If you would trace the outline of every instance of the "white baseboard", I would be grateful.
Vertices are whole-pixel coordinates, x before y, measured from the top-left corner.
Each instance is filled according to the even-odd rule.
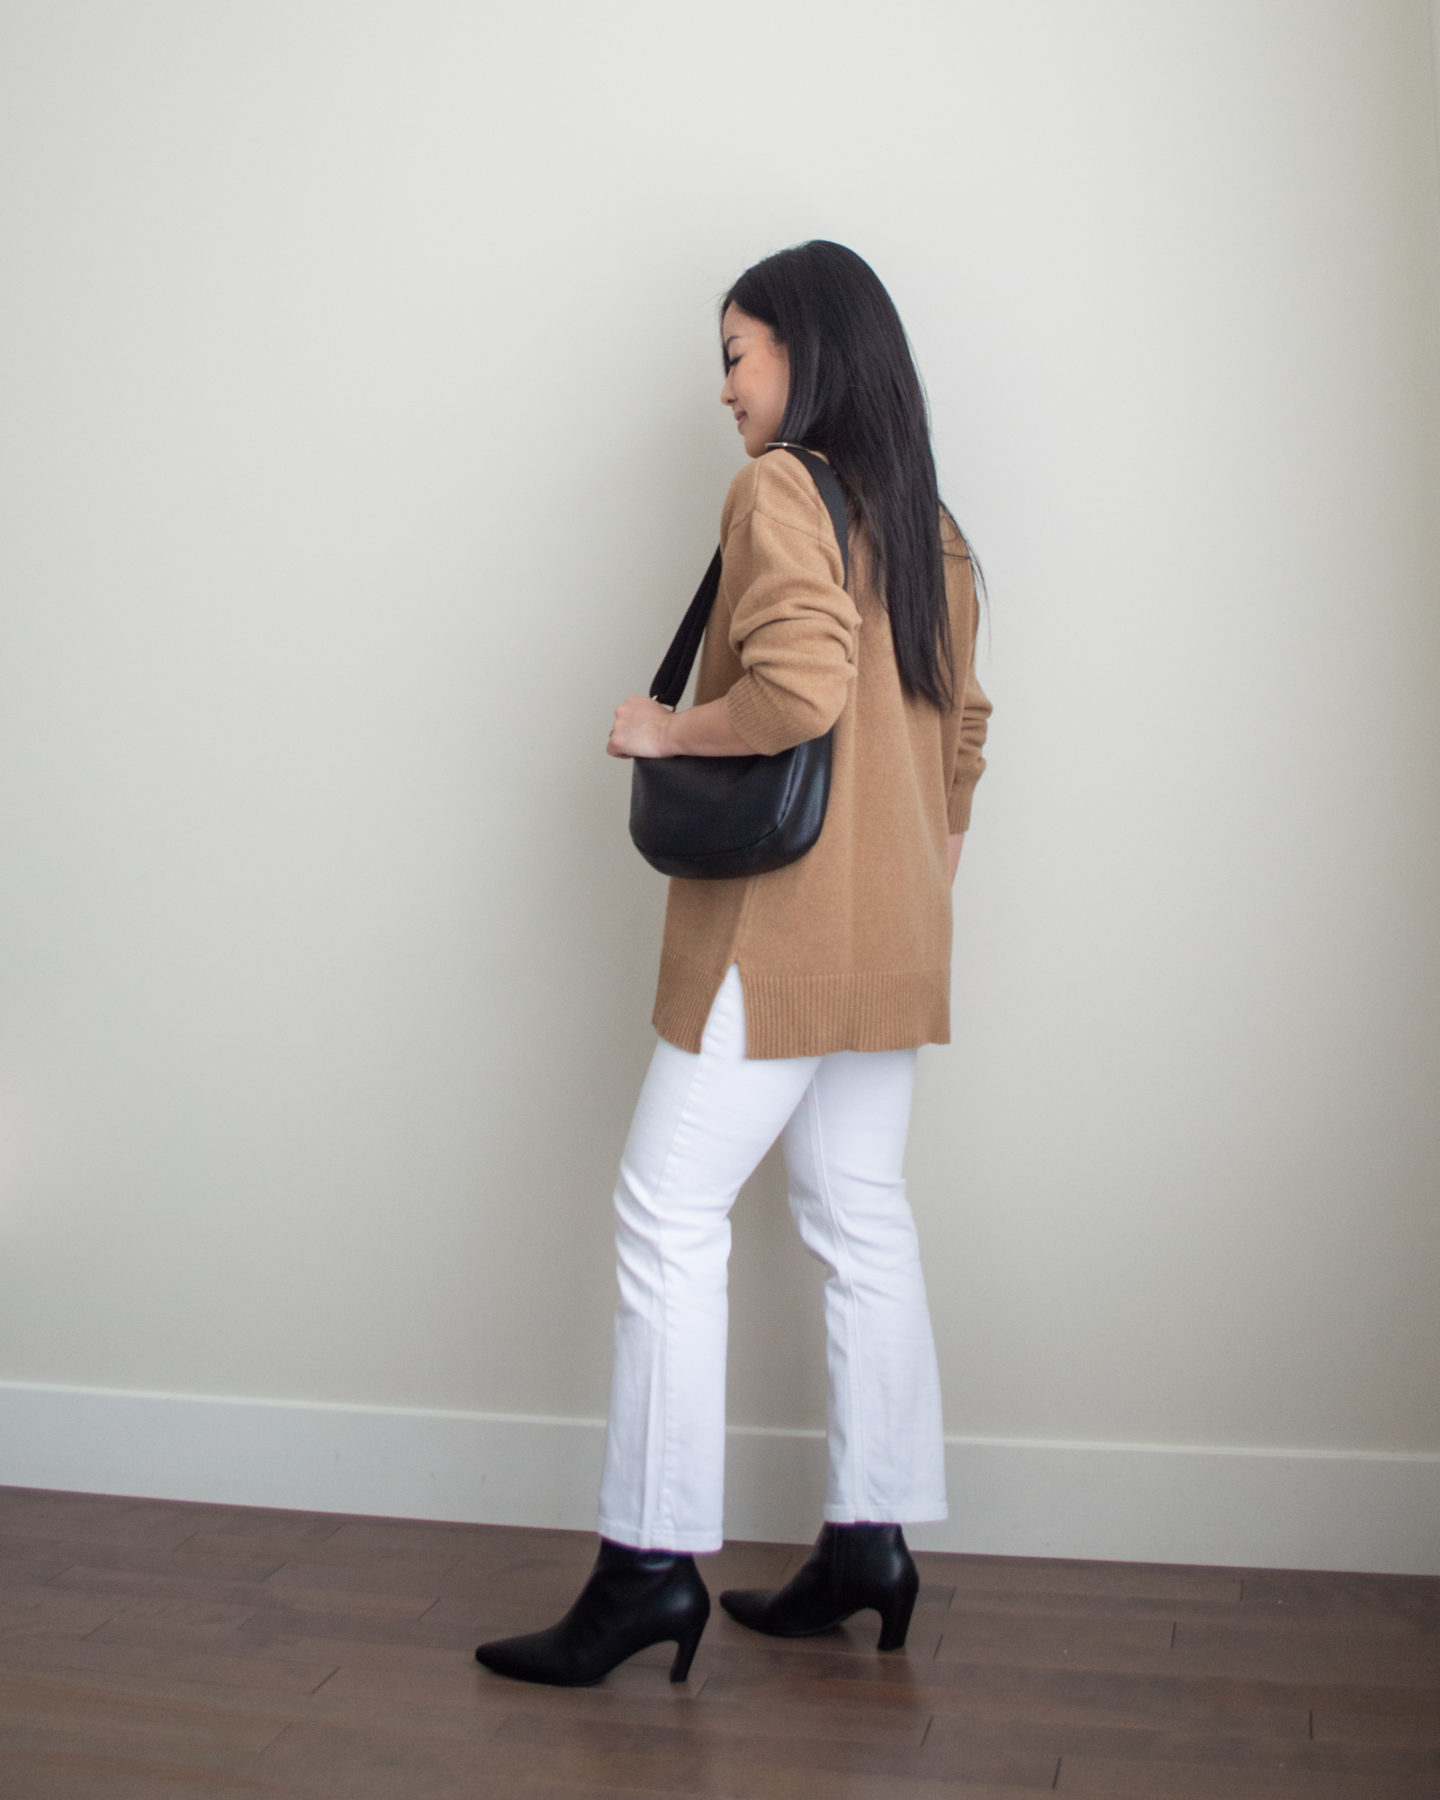
[[[386,1516],[593,1530],[604,1442],[604,1421],[243,1399],[0,1382],[0,1484]],[[976,1553],[1440,1575],[1440,1456],[953,1439],[946,1445],[950,1519],[906,1528],[915,1548]],[[818,1530],[826,1466],[822,1433],[737,1428],[728,1435],[726,1533],[731,1538],[808,1543]]]

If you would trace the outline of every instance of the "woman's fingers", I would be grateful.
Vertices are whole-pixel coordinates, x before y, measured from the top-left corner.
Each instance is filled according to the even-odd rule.
[[[615,711],[615,719],[607,745],[608,754],[625,757],[664,755],[662,745],[662,720],[668,716],[666,709],[648,695],[630,695]]]

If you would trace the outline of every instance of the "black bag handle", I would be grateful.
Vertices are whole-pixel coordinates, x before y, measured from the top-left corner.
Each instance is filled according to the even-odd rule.
[[[718,547],[651,685],[650,696],[670,708],[676,707],[684,693],[718,589],[722,567],[722,552]],[[843,489],[832,468],[823,458],[800,446],[783,441],[765,447],[786,449],[809,470],[829,514],[840,551],[845,584],[849,581],[848,517]]]

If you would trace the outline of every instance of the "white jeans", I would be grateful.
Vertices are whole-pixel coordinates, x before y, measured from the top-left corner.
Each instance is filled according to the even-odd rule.
[[[659,1041],[638,1101],[615,1189],[618,1283],[611,1403],[599,1507],[599,1533],[632,1547],[708,1553],[722,1547],[729,1214],[738,1191],[778,1135],[782,1138],[791,1206],[804,1246],[829,1269],[824,1291],[828,1379],[828,1469],[825,1520],[911,1522],[946,1518],[940,1386],[917,1239],[902,1172],[916,1054],[914,1049],[746,1061],[744,1007],[738,965],[731,966],[712,1006],[698,1055]]]

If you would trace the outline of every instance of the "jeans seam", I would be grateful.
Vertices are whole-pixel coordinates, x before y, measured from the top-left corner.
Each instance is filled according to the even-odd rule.
[[[852,1352],[847,1373],[847,1410],[859,1429],[849,1431],[857,1506],[867,1505],[869,1492],[868,1448],[868,1420],[863,1400],[863,1386],[859,1366],[862,1359],[861,1324],[854,1283],[853,1262],[833,1197],[826,1158],[817,1081],[813,1080],[806,1096],[810,1104],[812,1145],[821,1200],[830,1224],[838,1260],[843,1254],[844,1270],[838,1268],[844,1301],[850,1319],[849,1336]]]
[[[669,1535],[666,1525],[673,1526],[674,1493],[670,1479],[672,1426],[670,1281],[666,1249],[669,1221],[658,1205],[656,1211],[656,1252],[660,1268],[660,1290],[661,1325],[660,1336],[661,1452],[658,1487],[662,1503],[670,1512],[670,1519],[656,1518],[654,1529],[662,1535]],[[675,1125],[656,1179],[656,1199],[663,1192],[680,1133],[688,1117],[696,1084],[703,1072],[699,1054],[677,1113]]]
[[[656,1518],[655,1531],[673,1537],[675,1492],[671,1478],[672,1435],[671,1344],[672,1323],[669,1269],[665,1252],[669,1220],[657,1207],[656,1246],[660,1262],[662,1319],[660,1384],[662,1396],[662,1441],[659,1474],[659,1495],[668,1517]],[[697,1085],[705,1071],[704,1041],[702,1032],[702,1048],[695,1055],[695,1061],[656,1180],[656,1197],[663,1191],[681,1131],[690,1115]]]

